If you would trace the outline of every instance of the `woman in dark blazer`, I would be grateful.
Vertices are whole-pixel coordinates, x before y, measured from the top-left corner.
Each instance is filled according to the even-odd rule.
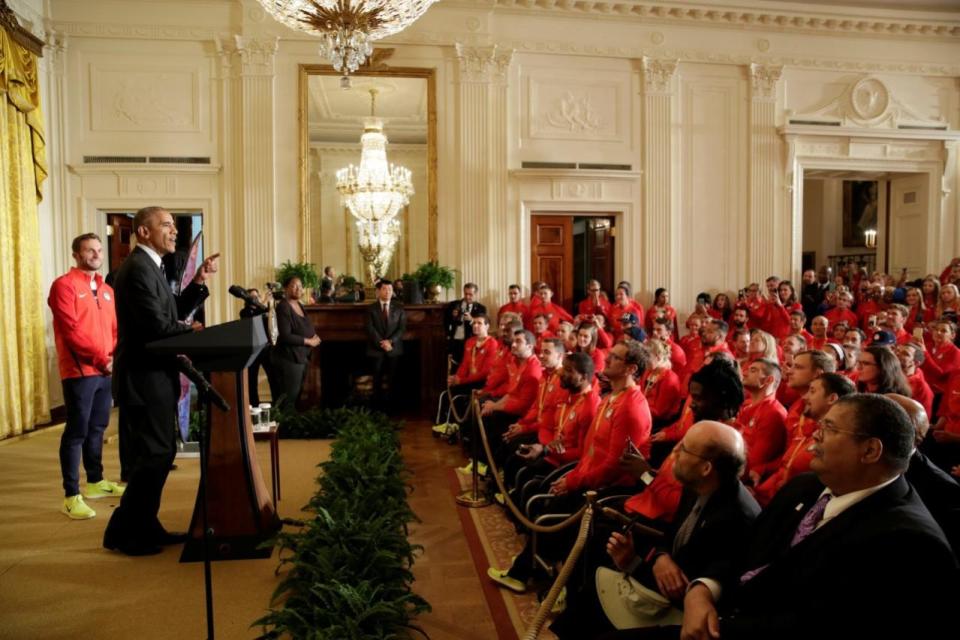
[[[310,356],[311,349],[319,345],[320,341],[311,322],[306,316],[300,300],[305,293],[300,277],[290,276],[282,283],[285,293],[285,299],[276,305],[276,316],[279,335],[270,355],[271,369],[271,392],[274,404],[282,410],[294,410],[303,385]]]

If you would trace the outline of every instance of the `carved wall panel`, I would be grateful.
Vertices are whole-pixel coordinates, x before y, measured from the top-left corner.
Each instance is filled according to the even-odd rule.
[[[200,81],[198,68],[169,67],[144,68],[143,64],[130,65],[96,64],[90,66],[91,130],[99,132],[190,132],[199,131],[201,127],[200,110]]]
[[[556,79],[530,77],[528,81],[529,104],[526,114],[527,129],[531,138],[551,140],[594,140],[617,141],[621,134],[619,107],[621,86],[614,82],[590,82],[573,85],[569,79]]]

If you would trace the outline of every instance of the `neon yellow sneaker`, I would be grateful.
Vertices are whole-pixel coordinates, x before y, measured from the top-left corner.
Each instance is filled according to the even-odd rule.
[[[468,464],[462,467],[457,468],[457,471],[466,475],[472,474],[473,470],[473,466],[474,462],[471,460]],[[480,462],[479,464],[478,471],[479,475],[483,476],[486,475],[488,468],[485,463]]]
[[[87,499],[98,499],[106,497],[119,497],[123,495],[125,487],[106,479],[104,479],[96,483],[87,483],[85,495]]]
[[[564,612],[567,604],[566,599],[567,592],[566,587],[563,587],[558,595],[558,596],[551,608],[551,614],[559,614]]]
[[[62,506],[61,511],[70,518],[79,520],[92,518],[96,516],[96,512],[91,508],[85,504],[82,495],[78,494],[73,496],[65,498]]]
[[[503,570],[489,567],[487,571],[488,577],[498,584],[510,590],[520,594],[525,593],[526,589],[526,585],[522,582],[508,575],[508,570]]]
[[[503,507],[505,504],[505,498],[503,493],[498,492],[494,494],[494,500]]]
[[[433,426],[432,431],[437,434],[442,435],[446,434],[448,426],[448,423],[441,423]]]

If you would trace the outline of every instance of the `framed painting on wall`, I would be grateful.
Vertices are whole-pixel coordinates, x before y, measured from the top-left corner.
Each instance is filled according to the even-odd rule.
[[[865,247],[865,230],[877,230],[878,220],[878,201],[879,185],[878,181],[867,181],[845,180],[843,184],[843,199],[842,222],[843,247]]]

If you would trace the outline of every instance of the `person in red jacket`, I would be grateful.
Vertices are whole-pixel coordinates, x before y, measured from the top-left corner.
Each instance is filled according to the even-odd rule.
[[[935,393],[944,393],[951,376],[960,369],[960,349],[954,343],[956,336],[957,328],[953,322],[946,320],[938,320],[933,327],[933,347],[926,355],[921,365],[928,383]]]
[[[504,480],[508,488],[512,487],[514,478],[524,462],[515,455],[520,447],[538,442],[545,444],[553,441],[555,429],[555,414],[559,405],[565,401],[568,393],[561,383],[561,366],[565,353],[563,343],[557,338],[549,338],[543,341],[541,352],[538,356],[542,369],[535,400],[524,415],[516,422],[510,425],[503,436],[504,444],[491,443],[491,447],[497,447],[496,460],[504,471]]]
[[[780,340],[781,346],[790,336],[798,336],[803,338],[805,344],[809,344],[813,339],[813,335],[805,329],[806,323],[806,314],[801,310],[795,310],[790,312],[790,332]]]
[[[829,321],[825,316],[815,316],[811,323],[812,340],[807,341],[808,348],[812,350],[822,350],[830,339],[828,335]]]
[[[483,313],[473,316],[471,323],[473,335],[465,342],[463,358],[456,372],[448,376],[447,380],[449,395],[445,401],[449,402],[453,398],[464,395],[468,396],[476,389],[482,389],[500,355],[500,344],[497,339],[489,335],[489,320]],[[449,436],[459,430],[459,425],[455,423],[444,423],[433,426],[433,433]]]
[[[780,384],[782,375],[779,365],[773,360],[762,358],[753,361],[749,366],[743,380],[744,391],[750,395],[737,416],[738,429],[742,434],[747,445],[747,463],[744,471],[748,474],[753,468],[768,464],[782,456],[786,441],[785,419],[787,414],[785,407],[777,400],[776,392]]]
[[[531,306],[525,319],[524,324],[528,329],[532,327],[533,319],[540,314],[544,315],[547,319],[548,323],[547,328],[551,333],[555,333],[561,321],[567,321],[572,323],[573,319],[569,312],[558,305],[552,302],[553,292],[549,285],[542,284],[538,291],[539,304],[535,306]]]
[[[554,427],[551,439],[546,442],[541,439],[525,448],[521,447],[518,456],[531,470],[534,475],[545,475],[557,467],[579,460],[582,454],[581,448],[587,428],[592,424],[600,399],[594,384],[593,360],[584,354],[575,352],[567,354],[560,369],[561,386],[565,392],[564,399],[555,409],[553,416]]]
[[[688,359],[686,353],[682,347],[673,340],[674,328],[672,322],[665,318],[657,318],[654,323],[653,331],[648,340],[653,339],[658,340],[669,346],[671,367],[673,371],[678,377],[682,377],[685,373]]]
[[[498,442],[508,427],[524,415],[535,402],[542,372],[541,364],[533,352],[534,344],[534,337],[529,331],[522,330],[514,332],[511,347],[511,357],[507,361],[508,378],[504,395],[496,399],[491,398],[484,401],[481,407],[481,415],[484,419],[484,425],[490,442]]]
[[[539,355],[544,340],[556,337],[554,332],[548,330],[549,319],[544,313],[537,313],[533,319],[531,330],[534,336],[535,341],[534,346],[534,351],[535,355]]]
[[[113,288],[105,283],[98,271],[103,263],[102,241],[96,234],[87,233],[74,238],[71,247],[76,266],[52,283],[48,300],[52,313],[55,339],[67,417],[60,443],[59,454],[65,499],[60,511],[72,519],[87,519],[96,516],[95,511],[86,504],[79,485],[81,459],[87,477],[86,498],[91,499],[122,495],[124,488],[104,477],[102,461],[103,435],[108,425],[112,403],[111,384],[114,352],[117,340],[117,321]]]
[[[930,421],[933,415],[932,409],[934,397],[932,390],[927,383],[923,372],[918,366],[922,361],[925,355],[922,343],[910,342],[896,346],[896,353],[903,373],[906,378],[911,390],[911,398],[921,404]]]
[[[500,307],[498,313],[498,317],[502,316],[506,313],[516,313],[522,318],[526,317],[528,310],[528,306],[522,299],[522,293],[519,285],[515,284],[511,284],[508,289],[508,302]]]
[[[575,509],[583,500],[582,493],[587,490],[598,490],[611,487],[633,485],[632,476],[622,470],[619,463],[630,442],[642,453],[648,453],[651,422],[649,408],[641,389],[636,383],[636,378],[642,375],[647,365],[648,355],[642,344],[632,341],[615,344],[608,357],[605,376],[610,381],[611,391],[600,404],[583,440],[581,458],[574,468],[549,486],[549,492],[553,497],[543,504],[539,513],[527,513],[528,517],[538,516],[542,513]],[[533,545],[529,541],[508,570],[489,568],[488,577],[513,591],[523,592],[533,572]]]
[[[843,321],[850,326],[860,326],[859,319],[855,313],[850,310],[853,302],[853,296],[847,291],[840,291],[836,297],[836,306],[823,314],[831,326]],[[812,332],[816,335],[816,331]]]
[[[650,355],[650,365],[644,373],[639,382],[647,399],[653,421],[654,429],[658,429],[673,422],[680,412],[683,401],[683,395],[680,389],[680,377],[672,370],[671,353],[668,343],[652,337],[647,343],[647,349]]]
[[[606,294],[602,291],[600,282],[594,279],[587,282],[587,297],[578,304],[577,310],[579,316],[588,316],[603,315],[608,321],[610,317],[610,302]]]

